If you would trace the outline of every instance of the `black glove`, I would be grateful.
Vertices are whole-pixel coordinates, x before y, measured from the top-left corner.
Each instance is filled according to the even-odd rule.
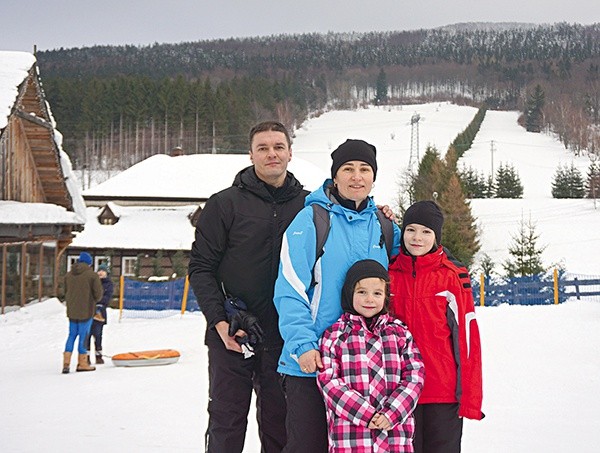
[[[241,329],[247,333],[247,338],[236,338],[236,341],[241,344],[249,343],[250,345],[254,346],[263,341],[264,333],[258,322],[258,318],[254,315],[244,310],[241,310],[233,315],[229,323],[229,328],[228,332],[229,336],[234,336],[237,331]]]

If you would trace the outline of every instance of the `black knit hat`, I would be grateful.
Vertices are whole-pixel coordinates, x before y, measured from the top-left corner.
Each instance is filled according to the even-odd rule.
[[[370,259],[359,261],[353,264],[347,272],[345,281],[342,290],[342,298],[341,305],[344,312],[348,312],[353,314],[357,314],[353,306],[353,299],[354,289],[357,282],[365,278],[375,277],[383,279],[388,284],[390,280],[387,270],[377,261]],[[386,303],[383,312],[387,312],[387,304],[389,299],[388,290],[388,285],[386,285]]]
[[[432,230],[435,234],[436,245],[441,245],[442,229],[444,219],[443,214],[438,205],[432,201],[418,201],[410,206],[406,211],[403,218],[402,227],[402,232],[408,224],[420,224]]]
[[[361,161],[366,163],[372,167],[375,179],[377,172],[376,151],[376,147],[362,140],[347,139],[344,143],[339,146],[331,153],[332,160],[331,175],[333,179],[340,167],[345,163],[349,161]]]

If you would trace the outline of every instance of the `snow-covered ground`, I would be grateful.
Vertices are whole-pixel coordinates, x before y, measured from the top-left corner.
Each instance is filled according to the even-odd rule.
[[[203,342],[204,320],[201,315],[185,314],[159,319],[124,319],[119,323],[117,310],[109,310],[109,324],[105,327],[104,352],[109,355],[130,351],[171,348],[181,351],[180,361],[173,365],[138,368],[116,368],[109,360],[94,372],[60,375],[62,354],[68,327],[64,306],[56,298],[0,316],[0,356],[2,360],[2,382],[0,386],[0,444],[2,452],[157,452],[202,451],[207,419],[207,355]],[[571,301],[557,306],[505,306],[476,308],[482,339],[484,375],[484,421],[465,421],[463,448],[464,453],[507,453],[596,452],[600,443],[600,415],[600,302]],[[259,453],[260,447],[253,413],[249,423],[245,452]]]
[[[104,352],[109,355],[138,350],[173,348],[182,352],[180,361],[173,365],[132,369],[114,367],[109,361],[93,373],[60,374],[62,352],[68,331],[64,306],[54,299],[0,316],[0,356],[2,360],[2,383],[0,387],[0,450],[9,452],[70,451],[108,452],[201,451],[207,420],[207,354],[203,344],[204,320],[201,315],[174,316],[158,319],[125,319],[118,323],[118,313],[109,309],[109,323],[105,330]],[[505,306],[476,308],[482,338],[484,373],[484,421],[466,421],[463,442],[463,452],[505,453],[596,452],[600,443],[600,391],[600,301],[571,301],[558,306]],[[550,193],[551,178],[559,163],[573,163],[585,173],[590,160],[586,157],[574,158],[555,140],[545,135],[525,133],[516,123],[516,112],[488,112],[474,146],[461,160],[487,173],[491,167],[491,143],[494,139],[494,164],[513,162],[526,189],[523,200],[473,200],[472,206],[482,231],[482,249],[498,261],[507,256],[506,247],[523,216],[536,222],[541,244],[548,245],[543,257],[545,264],[562,261],[570,272],[600,275],[600,209],[595,210],[592,200],[552,200]],[[397,178],[408,164],[410,152],[410,117],[417,111],[422,117],[419,127],[420,155],[429,143],[442,152],[475,115],[476,109],[436,103],[398,108],[373,108],[352,112],[331,112],[310,120],[296,132],[293,153],[326,169],[330,167],[329,153],[347,138],[362,138],[377,145],[379,168],[374,194],[377,202],[394,204]],[[260,452],[253,413],[250,418],[245,452]],[[232,184],[229,178],[222,187]]]

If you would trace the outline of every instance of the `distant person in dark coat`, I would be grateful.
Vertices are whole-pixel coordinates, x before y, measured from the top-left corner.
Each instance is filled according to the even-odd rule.
[[[112,298],[114,290],[114,285],[110,278],[108,266],[103,264],[98,267],[97,273],[101,281],[103,289],[103,295],[101,300],[96,305],[96,312],[93,318],[90,334],[88,336],[86,340],[86,347],[89,352],[91,349],[91,338],[94,337],[95,351],[95,364],[104,364],[102,349],[103,328],[107,321],[107,309]]]
[[[102,299],[103,290],[99,276],[91,269],[92,257],[88,252],[81,252],[78,260],[72,267],[65,277],[65,297],[69,322],[69,332],[63,357],[63,374],[69,373],[70,363],[75,341],[79,336],[78,351],[78,363],[76,371],[92,371],[96,368],[90,366],[88,360],[88,351],[85,345],[86,339],[89,333],[97,302]]]

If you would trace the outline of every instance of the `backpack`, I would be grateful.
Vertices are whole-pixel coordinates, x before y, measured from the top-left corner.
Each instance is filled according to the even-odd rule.
[[[314,269],[317,262],[324,252],[324,246],[328,236],[331,227],[329,213],[324,207],[318,204],[312,204],[313,212],[313,220],[316,231],[316,254],[315,263],[312,269],[312,278],[310,288],[313,288],[316,284],[314,273]],[[379,244],[381,248],[385,244],[388,257],[390,259],[393,246],[394,233],[392,221],[386,217],[378,208],[376,213],[381,229],[381,235]]]

